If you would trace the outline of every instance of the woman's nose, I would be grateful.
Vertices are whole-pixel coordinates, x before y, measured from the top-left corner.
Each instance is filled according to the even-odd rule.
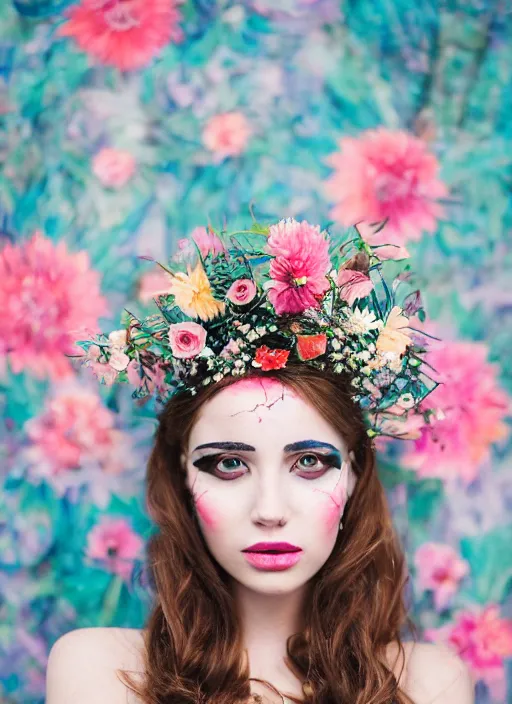
[[[288,509],[287,497],[281,482],[262,480],[255,489],[255,494],[252,512],[252,519],[256,522],[267,526],[278,525],[282,525],[286,520]]]

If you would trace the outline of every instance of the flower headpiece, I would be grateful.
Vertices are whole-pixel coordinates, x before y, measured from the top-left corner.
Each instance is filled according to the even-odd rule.
[[[266,227],[254,224],[252,230],[229,233],[209,230],[184,245],[167,266],[160,265],[166,273],[166,285],[154,298],[160,313],[140,319],[126,310],[124,328],[77,343],[86,353],[80,359],[105,383],[128,380],[136,387],[133,396],[139,399],[154,393],[162,403],[178,391],[196,394],[198,390],[227,376],[244,376],[256,368],[265,372],[283,368],[295,361],[335,373],[350,373],[354,400],[359,403],[365,415],[370,436],[411,437],[411,429],[428,422],[431,411],[419,414],[419,403],[438,385],[425,373],[423,333],[410,327],[408,316],[424,317],[419,291],[412,291],[399,306],[397,299],[399,289],[405,287],[410,276],[402,270],[389,286],[385,281],[377,247],[371,248],[356,230],[356,238],[341,246],[325,231],[304,221],[287,219]],[[351,244],[354,251],[350,257],[344,253]]]

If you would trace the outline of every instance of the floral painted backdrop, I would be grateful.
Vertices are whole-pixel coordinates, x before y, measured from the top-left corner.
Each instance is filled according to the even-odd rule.
[[[479,704],[512,702],[512,496],[510,419],[512,386],[512,15],[507,0],[416,1],[296,0],[2,0],[0,7],[0,408],[0,701],[43,702],[46,658],[55,639],[72,628],[101,625],[141,627],[150,605],[150,590],[142,571],[145,543],[152,530],[143,499],[144,466],[156,422],[152,404],[132,401],[129,387],[100,386],[83,370],[71,366],[72,330],[116,327],[123,308],[146,315],[163,280],[149,258],[162,261],[179,251],[184,237],[205,238],[205,225],[246,227],[254,216],[262,223],[289,216],[343,231],[359,221],[387,223],[381,231],[363,224],[369,242],[394,244],[392,258],[410,256],[430,319],[429,330],[444,341],[432,343],[428,358],[443,383],[426,401],[439,410],[435,424],[409,441],[380,445],[380,469],[409,562],[411,611],[424,639],[449,643],[474,672]]]

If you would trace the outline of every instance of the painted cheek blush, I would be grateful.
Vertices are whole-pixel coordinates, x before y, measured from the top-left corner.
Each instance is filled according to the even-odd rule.
[[[341,514],[339,506],[334,503],[330,497],[325,505],[323,516],[325,528],[327,534],[331,534],[333,530],[338,528],[339,523]]]
[[[196,510],[199,516],[203,522],[205,526],[212,530],[216,528],[217,524],[217,520],[216,511],[207,503],[203,497],[199,497],[195,502]]]
[[[334,528],[338,529],[339,524],[347,499],[347,495],[345,477],[342,476],[331,494],[329,494],[328,499],[323,516],[327,533],[330,534]]]

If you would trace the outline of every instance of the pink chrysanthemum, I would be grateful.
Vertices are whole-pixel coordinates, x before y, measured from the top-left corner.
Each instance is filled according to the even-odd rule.
[[[299,223],[293,219],[285,219],[270,227],[268,240],[265,251],[274,257],[270,266],[270,276],[272,280],[272,286],[269,290],[269,298],[278,314],[287,314],[300,313],[310,307],[318,308],[320,299],[330,287],[326,277],[331,265],[328,249],[328,243],[319,226],[312,226],[305,220]]]
[[[447,479],[458,477],[468,483],[477,478],[479,466],[489,457],[491,444],[503,439],[508,435],[508,428],[504,420],[510,411],[510,400],[506,393],[497,386],[497,365],[487,362],[488,348],[483,343],[443,341],[432,344],[425,357],[426,361],[436,370],[435,379],[442,382],[421,404],[421,409],[437,409],[441,417],[422,428],[420,438],[415,440],[404,458],[404,463],[416,471],[420,477],[436,477]]]
[[[65,354],[80,354],[81,350],[74,345],[74,340],[87,337],[90,332],[98,332],[98,318],[108,313],[106,299],[100,294],[98,273],[89,269],[89,260],[87,252],[68,253],[65,242],[61,241],[56,245],[37,231],[30,241],[18,246],[7,244],[0,254],[0,354],[8,355],[11,368],[15,374],[27,369],[38,378],[49,376],[55,380],[72,374],[72,368]]]
[[[129,579],[133,568],[134,560],[140,556],[144,543],[140,536],[136,534],[125,519],[118,519],[106,518],[89,532],[86,555],[91,559],[100,561],[107,570],[120,576],[124,579]]]
[[[490,604],[483,608],[470,611],[463,611],[457,614],[455,623],[436,628],[427,629],[424,634],[427,639],[443,643],[456,650],[459,655],[468,663],[476,679],[481,679],[487,683],[495,700],[500,702],[505,701],[506,689],[506,679],[504,669],[504,659],[512,656],[512,622],[500,618],[498,605]]]
[[[419,239],[423,231],[431,232],[435,231],[438,219],[445,214],[437,199],[445,197],[448,192],[446,186],[438,177],[439,162],[434,155],[429,153],[425,142],[404,131],[394,131],[382,127],[367,131],[357,138],[343,137],[339,142],[341,150],[329,156],[328,163],[336,170],[325,183],[327,193],[336,204],[331,213],[332,218],[346,226],[351,226],[361,222],[381,222],[387,219],[387,223],[379,235],[374,237],[372,244],[391,244],[402,246],[408,241]]]
[[[68,21],[60,27],[59,32],[62,36],[73,37],[81,49],[95,58],[103,64],[115,66],[121,70],[129,70],[141,68],[147,65],[160,49],[171,41],[178,42],[182,39],[183,35],[177,23],[182,19],[177,7],[179,0],[83,0],[78,4],[67,11]]]

